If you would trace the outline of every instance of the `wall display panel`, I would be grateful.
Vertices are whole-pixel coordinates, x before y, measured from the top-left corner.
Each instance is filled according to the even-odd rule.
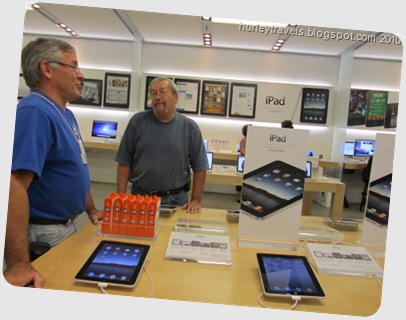
[[[398,105],[398,104],[399,103],[388,103],[386,106],[385,114],[384,127],[387,128],[396,128],[397,126]]]
[[[178,89],[178,101],[176,107],[177,111],[182,113],[186,113],[197,114],[199,109],[200,93],[200,89],[201,81],[192,79],[184,79],[176,78],[175,83]]]
[[[349,110],[348,115],[347,124],[348,126],[363,125],[365,124],[366,115],[368,102],[368,90],[358,89],[351,89],[350,92]]]
[[[258,83],[258,90],[256,102],[256,113],[255,118],[261,121],[266,121],[276,123],[280,123],[285,120],[291,120],[294,124],[300,122],[300,116],[305,114],[301,110],[303,92],[304,86],[300,84],[264,83]],[[327,116],[324,120],[329,123]],[[328,100],[332,99],[331,95],[329,95]],[[329,88],[325,88],[322,90],[329,90]],[[314,89],[310,87],[305,87],[309,89]],[[317,123],[318,124],[325,124],[323,123]]]
[[[201,114],[204,115],[209,115],[226,116],[227,114],[228,102],[228,98],[229,82],[212,81],[206,80],[203,82],[202,91]]]
[[[84,105],[97,106],[101,106],[102,102],[102,100],[103,80],[93,79],[84,79],[81,81],[83,86],[82,90],[81,95],[78,99],[75,100],[70,102],[71,104]]]
[[[388,99],[388,91],[370,91],[368,95],[368,104],[365,125],[367,127],[372,127],[383,126],[384,124],[385,110]]]
[[[230,104],[229,117],[247,118],[255,118],[257,88],[257,84],[239,83],[231,83]]]
[[[110,73],[106,73],[105,76],[104,106],[109,107],[119,108],[123,108],[128,109],[129,105],[130,89],[131,75],[127,74]]]

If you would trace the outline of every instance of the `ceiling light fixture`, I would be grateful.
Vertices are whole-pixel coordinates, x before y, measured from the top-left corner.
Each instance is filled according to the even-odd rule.
[[[279,51],[286,42],[289,39],[293,32],[292,29],[294,29],[298,26],[297,25],[289,24],[284,28],[289,29],[289,32],[285,32],[286,36],[282,37],[284,38],[279,38],[272,47],[272,52],[274,52]]]
[[[33,9],[55,24],[59,27],[63,29],[72,36],[77,37],[78,35],[74,30],[70,28],[64,23],[47,11],[43,8],[37,3],[35,3],[30,6],[33,8]]]
[[[211,46],[212,44],[212,21],[210,17],[201,17],[202,25],[203,38],[203,42],[204,46]]]

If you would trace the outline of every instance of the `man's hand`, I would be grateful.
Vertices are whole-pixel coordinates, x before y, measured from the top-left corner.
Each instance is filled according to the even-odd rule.
[[[201,204],[199,201],[191,199],[193,200],[190,201],[181,208],[184,210],[186,210],[187,213],[196,214],[196,213],[200,213],[201,208]]]
[[[42,287],[45,281],[41,274],[37,271],[28,263],[20,263],[22,264],[17,264],[10,266],[9,265],[4,273],[5,280],[12,285],[21,287],[30,285],[34,287],[34,288],[38,288]]]

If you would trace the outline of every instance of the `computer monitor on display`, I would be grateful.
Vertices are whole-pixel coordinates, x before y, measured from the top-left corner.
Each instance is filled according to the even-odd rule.
[[[92,126],[91,136],[94,137],[105,139],[116,139],[117,137],[117,130],[118,124],[117,122],[98,120],[94,120]]]
[[[372,157],[374,154],[375,144],[375,140],[365,139],[357,139],[355,140],[354,151],[354,156],[359,157]]]

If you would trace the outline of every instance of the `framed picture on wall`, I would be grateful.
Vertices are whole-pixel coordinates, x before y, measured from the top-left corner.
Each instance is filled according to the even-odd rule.
[[[127,74],[107,73],[105,75],[104,106],[108,107],[121,108],[129,108],[130,87],[131,81],[131,75]]]
[[[186,79],[182,79],[176,78],[175,83],[178,89],[178,101],[176,107],[177,111],[184,113],[189,113],[198,114],[198,107],[200,99],[200,86],[201,82],[200,80]]]
[[[229,115],[230,117],[247,118],[255,118],[256,102],[257,88],[257,84],[239,83],[231,83],[230,96],[230,106]]]
[[[302,97],[300,117],[300,122],[308,123],[325,124],[327,120],[328,105],[329,97],[329,89],[321,88],[302,88]]]
[[[225,116],[227,115],[228,101],[229,82],[212,81],[204,80],[202,87],[201,112],[202,115],[208,115]]]
[[[75,100],[70,102],[71,104],[84,105],[97,106],[101,106],[102,102],[102,100],[103,80],[93,79],[84,79],[81,81],[83,85],[81,96],[77,99]]]

